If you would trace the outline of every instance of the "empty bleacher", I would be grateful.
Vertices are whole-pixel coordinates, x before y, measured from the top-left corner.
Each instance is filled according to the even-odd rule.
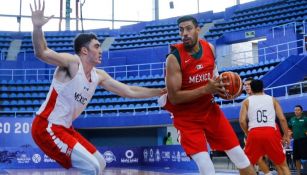
[[[285,1],[279,0],[281,1],[272,1],[272,3],[264,5],[261,5],[254,7],[242,10],[238,10],[234,12],[233,16],[228,20],[221,22],[215,24],[215,27],[211,28],[209,32],[205,36],[205,38],[210,39],[216,39],[223,35],[226,32],[232,32],[242,30],[247,30],[260,28],[277,26],[288,23],[292,22],[296,22],[301,23],[307,18],[307,1]]]
[[[45,32],[45,36],[47,43],[50,48],[59,52],[73,52],[73,41],[76,35],[81,32],[73,31],[65,31],[63,32]],[[32,44],[31,33],[27,32],[28,33],[24,33],[23,40],[21,48],[21,51],[24,51],[33,52],[33,48]],[[106,32],[98,32],[100,31],[94,33],[97,35],[98,39],[102,44],[104,40],[104,39],[110,35]]]

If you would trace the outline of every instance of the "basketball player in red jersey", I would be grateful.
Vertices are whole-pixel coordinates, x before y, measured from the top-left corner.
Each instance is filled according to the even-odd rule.
[[[260,80],[251,80],[250,86],[252,91],[252,95],[245,99],[242,103],[240,114],[240,125],[242,129],[247,136],[245,151],[250,160],[252,164],[256,164],[260,157],[267,155],[282,172],[282,175],[290,175],[290,171],[286,162],[286,158],[280,140],[280,136],[276,130],[276,126],[275,119],[277,115],[284,133],[283,140],[284,143],[290,143],[288,132],[288,127],[287,122],[283,114],[281,107],[276,99],[268,95],[264,94],[263,89],[263,82]]]
[[[265,160],[263,156],[261,156],[257,162],[257,166],[258,165],[260,170],[265,174],[263,175],[272,175],[270,171],[270,169]],[[252,94],[252,92],[250,84],[252,80],[255,80],[251,77],[247,78],[244,82],[244,87],[246,92],[248,96],[251,96]],[[277,134],[280,139],[281,140],[282,140],[282,136],[281,135],[280,130],[277,124],[276,125],[276,130]],[[276,170],[278,174],[278,175],[282,175],[283,173],[283,172],[280,168],[279,166],[275,166]]]
[[[58,53],[48,48],[44,36],[42,29],[43,25],[47,23],[51,17],[47,18],[44,17],[44,10],[45,4],[39,1],[37,5],[34,1],[34,11],[31,5],[33,29],[32,37],[35,54],[39,59],[47,63],[57,66],[46,100],[42,105],[37,113],[32,125],[32,136],[37,145],[41,148],[43,152],[56,161],[65,168],[69,168],[73,167],[79,169],[82,174],[89,175],[100,175],[107,164],[100,152],[87,140],[72,128],[72,122],[83,112],[93,95],[98,85],[120,96],[138,98],[146,98],[163,95],[165,89],[152,89],[126,85],[113,79],[103,70],[96,69],[95,66],[101,63],[102,50],[96,35],[92,34],[80,34],[75,38],[74,47],[76,55],[65,53]]]
[[[168,94],[159,99],[160,105],[173,114],[174,125],[178,131],[180,143],[188,156],[190,156],[196,163],[201,175],[213,175],[215,172],[213,164],[208,153],[207,142],[209,143],[211,148],[216,150],[225,151],[232,161],[238,167],[240,174],[249,175],[254,175],[255,173],[246,155],[240,146],[237,138],[230,124],[219,107],[219,105],[215,103],[213,94],[224,93],[223,87],[225,84],[214,79],[218,76],[218,72],[215,63],[214,47],[204,40],[198,38],[200,30],[196,19],[191,16],[183,16],[177,20],[178,25],[181,38],[183,42],[171,46],[171,53],[167,56],[166,65],[166,83]]]

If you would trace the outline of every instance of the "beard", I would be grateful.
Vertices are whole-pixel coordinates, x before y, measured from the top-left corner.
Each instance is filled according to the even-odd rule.
[[[192,50],[197,43],[197,39],[196,41],[193,41],[193,39],[189,39],[191,40],[191,43],[183,42],[184,48],[187,50]]]

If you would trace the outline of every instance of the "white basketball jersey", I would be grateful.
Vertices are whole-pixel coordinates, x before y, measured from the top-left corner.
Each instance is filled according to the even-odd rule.
[[[83,67],[81,62],[80,62],[78,71],[74,78],[68,82],[63,83],[56,80],[55,73],[50,87],[47,97],[45,101],[37,112],[36,114],[42,117],[47,119],[51,123],[64,126],[68,128],[72,125],[72,121],[78,117],[84,110],[91,99],[93,95],[98,84],[98,78],[95,67],[91,70],[91,82],[88,81],[85,75]]]
[[[249,121],[248,126],[248,130],[258,127],[275,127],[276,126],[275,121],[276,116],[273,102],[273,98],[270,96],[265,94],[263,95],[253,95],[249,97],[248,98],[249,103],[248,112],[248,119]]]

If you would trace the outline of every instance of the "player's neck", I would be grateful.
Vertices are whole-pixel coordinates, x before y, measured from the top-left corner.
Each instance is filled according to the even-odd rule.
[[[199,52],[200,50],[199,42],[197,41],[196,45],[192,48],[191,53],[191,54],[195,54]]]
[[[253,95],[264,95],[264,93],[262,92],[258,92],[256,93],[251,94]]]
[[[301,118],[303,116],[301,115],[297,116],[295,117],[297,118]]]
[[[87,60],[81,58],[81,65],[82,63],[84,73],[89,82],[91,82],[91,72],[94,66],[92,66],[89,62],[88,64]]]
[[[189,54],[190,55],[192,55],[198,53],[200,50],[199,41],[197,41],[197,42],[193,47],[188,49],[187,47],[186,50]]]

